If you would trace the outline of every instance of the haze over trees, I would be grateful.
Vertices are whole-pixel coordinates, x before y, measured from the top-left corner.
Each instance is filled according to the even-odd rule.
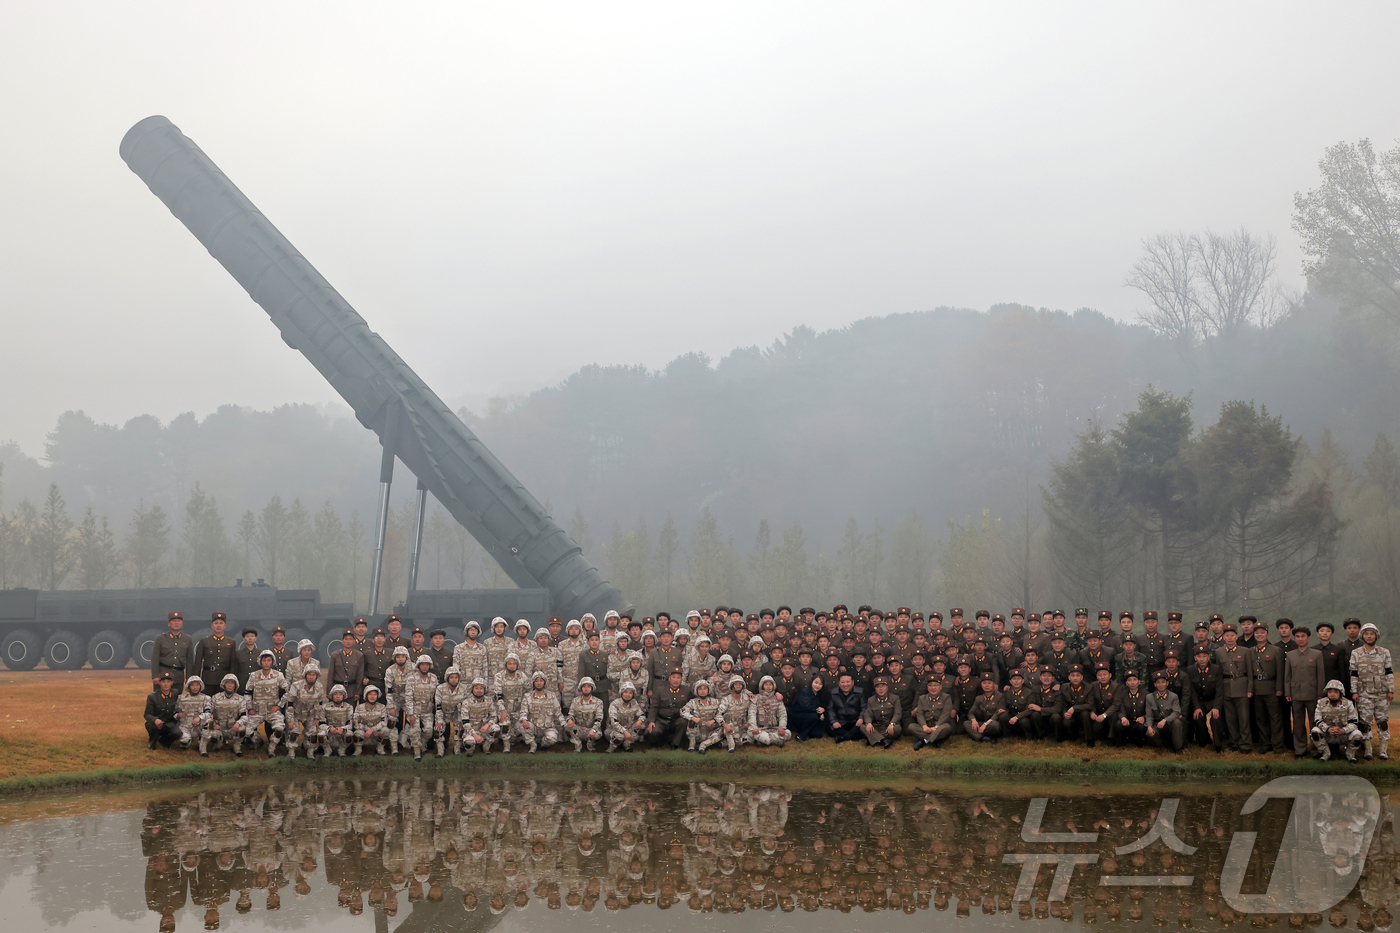
[[[954,308],[870,317],[822,334],[800,325],[766,347],[739,347],[719,361],[687,353],[663,367],[585,365],[562,383],[460,414],[619,587],[644,610],[714,603],[874,604],[1169,608],[1291,614],[1391,614],[1400,603],[1400,418],[1395,339],[1400,312],[1400,150],[1376,155],[1366,141],[1327,150],[1319,188],[1296,197],[1295,223],[1308,251],[1309,292],[1291,296],[1278,286],[1274,240],[1247,231],[1164,234],[1149,239],[1125,282],[1144,296],[1141,323],[1007,304],[983,312]],[[346,414],[297,404],[262,413],[228,405],[200,420],[187,413],[165,425],[146,415],[114,427],[69,411],[57,423],[40,462],[10,444],[0,448],[0,586],[73,587],[229,585],[235,578],[322,589],[325,600],[365,602],[378,456],[377,441]],[[510,586],[502,571],[434,504],[426,528],[420,588]],[[393,600],[404,596],[413,480],[399,471],[383,586]]]

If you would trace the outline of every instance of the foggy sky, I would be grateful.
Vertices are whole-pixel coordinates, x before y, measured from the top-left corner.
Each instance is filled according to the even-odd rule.
[[[6,373],[0,432],[36,456],[60,412],[75,408],[113,424],[137,415],[336,400],[332,390],[116,154],[120,138],[136,120],[163,113],[199,144],[444,399],[477,407],[489,395],[531,391],[592,362],[661,365],[683,352],[768,343],[798,323],[826,330],[869,315],[1010,301],[1132,318],[1141,302],[1121,284],[1143,237],[1165,230],[1246,227],[1278,236],[1288,282],[1300,286],[1298,242],[1289,229],[1292,193],[1317,184],[1316,163],[1326,145],[1368,136],[1387,149],[1399,133],[1393,97],[1400,69],[1393,47],[1400,15],[1392,5],[1199,4],[959,7],[933,4],[495,4],[485,5],[78,3],[0,3],[0,204],[0,305]]]

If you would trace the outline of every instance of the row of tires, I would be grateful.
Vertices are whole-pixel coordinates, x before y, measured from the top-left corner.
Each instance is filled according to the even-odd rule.
[[[50,670],[76,670],[88,665],[97,670],[111,670],[123,668],[133,660],[138,668],[149,669],[154,641],[165,633],[165,629],[152,628],[141,632],[133,638],[114,630],[105,630],[88,637],[70,630],[60,630],[47,634],[29,629],[17,629],[6,632],[0,638],[0,659],[6,668],[15,671],[32,671],[42,660]],[[304,629],[288,629],[287,644],[294,645],[305,637],[319,643],[318,656],[327,663],[331,653],[341,647],[340,629],[322,632],[318,638]],[[270,647],[271,641],[267,633],[261,633],[258,640],[259,647]],[[191,637],[196,640],[210,633],[207,629],[192,633]]]

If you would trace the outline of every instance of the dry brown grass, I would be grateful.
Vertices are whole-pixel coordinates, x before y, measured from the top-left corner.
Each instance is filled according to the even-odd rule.
[[[1052,765],[1061,780],[1083,774],[1081,779],[1153,780],[1152,773],[1136,774],[1135,765],[1183,765],[1204,780],[1220,780],[1230,768],[1250,769],[1293,766],[1292,756],[1216,754],[1211,749],[1188,748],[1181,757],[1157,750],[1015,741],[979,745],[959,736],[940,749],[916,752],[907,738],[888,751],[867,748],[862,741],[836,746],[828,740],[790,744],[784,749],[750,748],[731,756],[715,748],[704,760],[682,753],[652,751],[616,756],[583,756],[588,762],[573,760],[567,747],[538,756],[530,765],[549,767],[541,757],[569,767],[668,768],[765,772],[815,770],[836,778],[844,772],[892,773],[965,765],[967,769],[1007,777]],[[119,671],[34,672],[0,672],[0,780],[58,774],[233,761],[227,749],[202,760],[193,751],[147,750],[142,714],[151,683],[146,672],[132,669]],[[1372,762],[1361,767],[1377,778],[1400,763]],[[492,767],[505,764],[499,756],[491,756]]]

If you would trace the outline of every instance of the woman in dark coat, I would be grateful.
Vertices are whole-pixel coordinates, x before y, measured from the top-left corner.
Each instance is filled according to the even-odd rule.
[[[797,740],[826,737],[827,733],[826,712],[829,703],[829,695],[821,675],[814,675],[810,684],[798,693],[791,712],[790,726]]]

